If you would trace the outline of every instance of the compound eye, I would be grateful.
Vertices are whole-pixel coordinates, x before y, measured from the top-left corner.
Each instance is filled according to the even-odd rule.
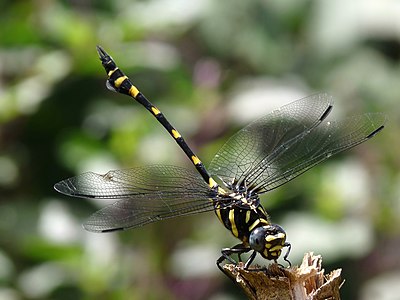
[[[264,228],[262,227],[258,227],[251,232],[249,239],[249,243],[251,248],[259,252],[263,252],[265,247],[265,238],[266,232]]]

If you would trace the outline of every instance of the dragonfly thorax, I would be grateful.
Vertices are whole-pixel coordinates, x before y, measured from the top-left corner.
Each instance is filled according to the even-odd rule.
[[[241,208],[254,210],[258,207],[260,203],[260,199],[257,193],[249,188],[246,183],[246,181],[240,183],[235,179],[228,183],[224,182],[225,187],[228,189],[228,197],[232,200],[232,204]]]
[[[256,194],[249,195],[248,193],[244,192],[233,192],[228,195],[231,199],[233,204],[234,205],[240,208],[254,210],[258,207],[260,203],[260,199],[258,195]]]

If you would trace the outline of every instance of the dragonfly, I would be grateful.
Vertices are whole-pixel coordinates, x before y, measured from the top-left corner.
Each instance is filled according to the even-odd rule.
[[[285,249],[283,259],[290,265],[288,258],[291,247],[285,231],[280,225],[272,223],[269,215],[261,203],[260,196],[282,186],[318,164],[339,153],[351,148],[372,138],[384,128],[387,117],[381,113],[367,113],[351,117],[338,121],[327,119],[333,107],[332,97],[325,93],[314,94],[281,107],[254,121],[236,133],[225,143],[212,160],[208,169],[188,145],[182,136],[159,109],[150,102],[118,67],[110,55],[101,47],[97,45],[97,52],[108,77],[106,85],[109,90],[129,96],[146,108],[168,132],[187,156],[195,168],[191,169],[169,165],[151,165],[122,170],[113,170],[103,174],[89,172],[57,182],[54,187],[58,192],[70,196],[91,199],[103,199],[116,201],[93,213],[82,226],[90,232],[108,232],[131,229],[165,219],[213,211],[220,221],[240,242],[233,247],[223,248],[217,262],[218,268],[223,271],[222,262],[239,263],[232,257],[235,253],[241,263],[241,254],[252,252],[244,263],[244,269],[249,269],[257,254],[268,260],[276,262]]]

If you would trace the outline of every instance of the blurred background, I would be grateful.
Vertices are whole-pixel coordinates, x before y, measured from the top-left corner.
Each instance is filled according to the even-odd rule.
[[[122,0],[80,1],[0,1],[0,299],[245,299],[239,289],[214,266],[222,248],[235,245],[237,241],[219,222],[212,212],[169,220],[121,233],[96,234],[85,232],[81,226],[85,219],[105,203],[62,196],[52,189],[55,182],[86,171],[104,173],[109,170],[152,164],[170,164],[193,168],[172,139],[145,109],[127,97],[109,92],[105,86],[106,77],[94,47],[100,43],[146,96],[165,113],[206,165],[231,134],[258,117],[289,102],[319,91],[327,92],[335,96],[334,117],[339,119],[349,115],[380,111],[386,113],[389,121],[384,131],[366,143],[331,159],[284,186],[264,196],[262,201],[273,221],[283,226],[292,245],[290,259],[296,266],[307,250],[322,255],[326,272],[343,267],[342,299],[400,299],[400,175],[399,171],[400,69],[400,2],[395,0],[331,1],[257,0],[253,1],[169,0],[135,1]]]

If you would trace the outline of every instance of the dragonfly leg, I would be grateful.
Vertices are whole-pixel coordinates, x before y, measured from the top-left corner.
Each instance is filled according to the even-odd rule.
[[[237,265],[237,262],[230,256],[233,254],[238,254],[239,260],[240,263],[241,261],[241,254],[249,252],[252,249],[242,244],[238,244],[231,248],[225,248],[221,250],[222,255],[220,256],[216,262],[217,266],[221,271],[225,273],[221,265],[224,260],[226,260],[235,265]]]
[[[288,256],[291,250],[291,244],[287,242],[285,242],[284,247],[287,247],[287,250],[283,258],[285,262],[286,261],[288,264],[290,268],[292,266],[290,261],[288,260]]]
[[[257,253],[258,252],[254,251],[252,253],[246,262],[244,266],[244,269],[247,270],[248,270],[248,269],[250,265],[254,260],[255,257]]]

